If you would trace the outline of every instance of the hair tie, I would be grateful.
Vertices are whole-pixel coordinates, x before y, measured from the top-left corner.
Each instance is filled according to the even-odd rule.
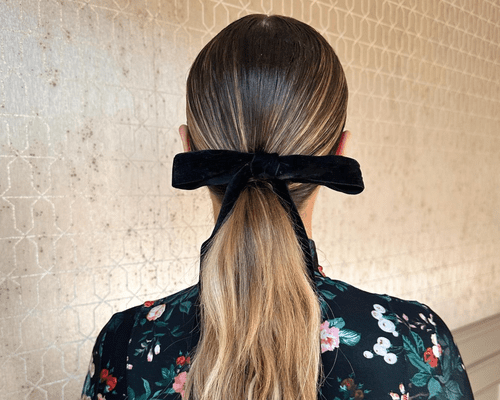
[[[280,156],[275,153],[247,153],[225,150],[205,150],[200,151],[180,153],[175,156],[173,163],[172,186],[179,189],[192,190],[204,186],[227,185],[219,214],[213,231],[209,239],[202,244],[201,257],[205,254],[208,245],[220,227],[238,199],[239,195],[248,183],[250,179],[268,181],[285,209],[290,214],[297,237],[303,251],[309,274],[313,279],[317,264],[305,228],[288,189],[287,182],[306,183],[322,185],[334,190],[348,194],[358,194],[363,191],[364,186],[359,164],[356,160],[338,155],[317,156],[297,155],[290,155]]]

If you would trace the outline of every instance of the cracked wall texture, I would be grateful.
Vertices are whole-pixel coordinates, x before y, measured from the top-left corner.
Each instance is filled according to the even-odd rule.
[[[313,25],[329,39],[344,66],[350,89],[348,129],[353,132],[345,154],[360,160],[367,188],[361,196],[351,197],[322,189],[313,218],[313,233],[327,274],[367,290],[426,302],[454,328],[500,312],[500,177],[499,97],[500,55],[500,7],[497,1],[435,0],[289,0],[1,0],[0,5],[0,388],[0,399],[78,399],[94,339],[112,313],[181,289],[197,281],[199,244],[210,235],[212,220],[206,189],[190,192],[174,191],[170,185],[172,157],[182,149],[175,129],[185,121],[184,104],[185,82],[189,65],[203,45],[228,23],[250,12],[288,14]]]

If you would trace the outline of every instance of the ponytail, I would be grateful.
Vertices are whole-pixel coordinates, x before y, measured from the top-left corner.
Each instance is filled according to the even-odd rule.
[[[289,217],[269,185],[259,182],[248,186],[240,195],[234,208],[215,236],[203,260],[201,276],[201,335],[186,382],[186,398],[194,400],[214,400],[229,399],[268,400],[295,399],[312,400],[317,398],[317,385],[320,368],[320,343],[319,339],[320,313],[319,303],[306,271],[302,252]]]
[[[240,194],[237,201],[212,239],[202,261],[200,282],[201,336],[192,358],[192,363],[185,386],[186,399],[193,400],[312,400],[317,398],[317,386],[320,374],[320,310],[319,301],[307,272],[303,253],[290,218],[269,184],[264,181],[251,182]],[[328,42],[310,26],[288,17],[259,15],[248,15],[230,24],[208,43],[196,57],[187,80],[186,116],[193,151],[218,150],[286,155],[333,155],[345,122],[348,92],[344,73],[337,57]],[[288,186],[293,202],[300,211],[315,190],[316,184],[292,183]],[[221,204],[224,192],[220,186],[210,186],[211,195]]]

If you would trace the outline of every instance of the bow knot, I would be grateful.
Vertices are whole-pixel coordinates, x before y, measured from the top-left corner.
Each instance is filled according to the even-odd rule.
[[[280,162],[279,155],[276,153],[268,154],[270,153],[255,153],[249,165],[251,174],[253,178],[265,180],[268,179],[273,179],[277,176],[280,166]]]

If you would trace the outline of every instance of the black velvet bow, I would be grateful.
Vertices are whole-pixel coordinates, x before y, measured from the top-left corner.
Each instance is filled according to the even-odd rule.
[[[358,162],[353,159],[336,155],[322,156],[313,156],[297,155],[281,156],[277,154],[259,153],[246,153],[224,150],[206,150],[176,154],[173,164],[172,186],[176,188],[190,190],[204,186],[227,185],[218,218],[211,236],[202,246],[202,258],[208,244],[222,224],[237,200],[240,193],[251,179],[268,181],[272,186],[282,205],[290,214],[299,241],[303,250],[309,273],[313,277],[317,264],[300,215],[289,193],[287,182],[308,183],[326,186],[334,190],[349,194],[357,194],[363,191],[364,186],[360,169]]]

